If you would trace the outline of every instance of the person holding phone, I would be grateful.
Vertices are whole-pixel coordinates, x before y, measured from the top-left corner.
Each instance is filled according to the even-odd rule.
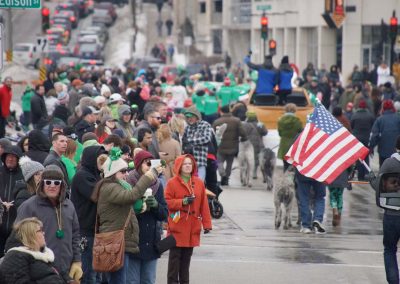
[[[147,197],[143,199],[139,199],[135,204],[135,211],[139,226],[139,253],[134,255],[132,260],[132,270],[135,275],[136,283],[148,283],[154,284],[156,281],[156,276],[157,260],[160,256],[156,249],[156,245],[161,239],[161,222],[166,221],[168,212],[166,203],[164,197],[164,190],[159,178],[155,178],[147,190],[151,189],[151,194]],[[131,186],[135,186],[141,177],[154,168],[161,167],[160,160],[155,160],[151,153],[143,150],[135,155],[134,160],[135,169],[128,174],[127,181]]]
[[[186,154],[178,157],[175,162],[174,169],[176,175],[168,181],[165,191],[165,197],[168,207],[168,234],[172,234],[176,240],[176,246],[170,249],[168,265],[168,284],[177,283],[189,283],[189,269],[193,248],[200,245],[200,236],[202,226],[205,234],[209,233],[212,228],[212,224],[208,202],[203,181],[195,175],[197,171],[195,159],[192,155]]]

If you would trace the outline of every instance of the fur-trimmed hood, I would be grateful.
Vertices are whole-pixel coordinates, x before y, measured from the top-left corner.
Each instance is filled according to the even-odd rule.
[[[42,261],[46,263],[50,263],[54,262],[54,254],[52,250],[46,246],[43,251],[33,251],[27,247],[23,246],[18,246],[20,247],[15,247],[10,249],[7,253],[11,251],[17,251],[29,254],[35,258],[37,260],[38,260]]]

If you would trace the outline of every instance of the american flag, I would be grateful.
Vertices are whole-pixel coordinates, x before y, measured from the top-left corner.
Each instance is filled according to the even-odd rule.
[[[317,104],[312,114],[303,131],[296,140],[284,157],[286,161],[296,167],[299,172],[303,175],[324,183],[329,184],[333,182],[341,173],[359,159],[363,159],[369,154],[369,149],[360,142],[331,114],[327,111],[323,105]]]

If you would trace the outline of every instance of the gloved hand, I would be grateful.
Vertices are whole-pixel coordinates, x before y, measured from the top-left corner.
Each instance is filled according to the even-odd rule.
[[[185,205],[188,205],[192,203],[193,203],[193,202],[195,198],[194,196],[186,196],[188,197],[184,197],[182,202],[184,206]]]
[[[212,229],[204,229],[204,234],[208,234],[211,230]]]
[[[250,62],[250,58],[251,57],[247,56],[243,58],[245,59],[243,60],[245,64],[248,64]]]
[[[147,197],[145,201],[148,208],[156,208],[158,207],[158,203],[156,199],[153,195],[151,195]]]
[[[80,281],[80,278],[81,280],[83,274],[82,267],[82,263],[80,262],[73,262],[70,269],[69,276],[76,281]]]

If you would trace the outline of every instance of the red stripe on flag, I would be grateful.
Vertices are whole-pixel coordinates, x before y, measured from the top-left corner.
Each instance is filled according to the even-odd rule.
[[[317,156],[313,158],[312,162],[306,167],[302,170],[305,172],[308,172],[312,170],[316,165],[319,162],[325,157],[326,157],[327,152],[334,148],[340,142],[349,136],[351,134],[348,132],[344,132],[333,140],[329,142],[327,141],[329,137],[329,135],[325,133],[323,137],[317,142],[315,147],[310,148],[304,156],[304,160],[303,161],[307,160],[314,152],[318,150],[320,152]]]

